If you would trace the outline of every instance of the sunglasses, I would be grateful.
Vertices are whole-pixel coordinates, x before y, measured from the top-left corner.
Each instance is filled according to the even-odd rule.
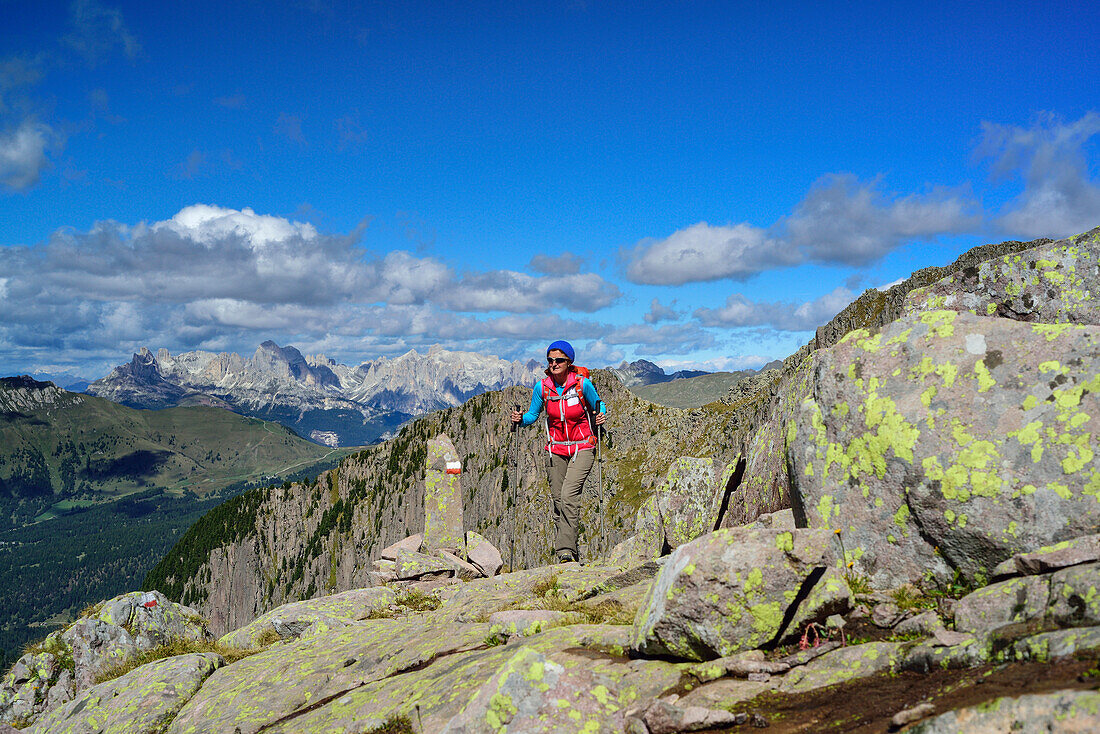
[[[565,363],[569,362],[568,358],[547,358],[548,365],[553,365]]]

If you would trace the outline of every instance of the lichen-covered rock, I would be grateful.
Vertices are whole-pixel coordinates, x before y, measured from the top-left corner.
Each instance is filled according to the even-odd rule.
[[[1059,570],[1049,575],[1050,581],[1050,603],[1049,616],[1058,627],[1083,627],[1100,625],[1100,566],[1100,562],[1073,566]]]
[[[904,643],[882,642],[873,642],[841,648],[815,659],[806,665],[792,669],[784,678],[780,687],[786,693],[802,693],[841,683],[868,677],[896,669],[903,655]]]
[[[622,731],[622,709],[611,681],[582,667],[566,667],[525,646],[519,648],[497,673],[482,685],[460,714],[451,720],[443,730],[443,734],[497,734],[503,731],[566,734],[570,732],[598,734]]]
[[[1100,535],[1087,535],[1025,553],[1018,553],[995,567],[992,577],[996,580],[1018,575],[1040,574],[1071,566],[1100,561]]]
[[[656,489],[656,505],[659,515],[665,543],[672,549],[715,529],[726,487],[736,468],[736,462],[723,466],[708,458],[681,457],[671,464],[665,479]]]
[[[454,570],[450,564],[442,558],[414,551],[400,550],[398,554],[395,571],[396,578],[400,580],[417,579],[428,577],[439,578],[454,576]]]
[[[803,633],[808,625],[822,623],[830,616],[836,614],[845,615],[853,608],[853,596],[850,588],[842,573],[834,566],[830,566],[812,588],[807,596],[799,605],[784,634],[784,640],[790,640]]]
[[[981,588],[960,600],[956,606],[955,615],[956,629],[985,636],[1006,626],[1034,623],[1050,627],[1088,627],[1100,625],[1100,563],[1072,566],[1045,575],[1016,577]]]
[[[353,622],[366,619],[375,611],[395,602],[395,593],[386,587],[373,587],[364,589],[355,589],[324,597],[286,604],[261,616],[245,627],[226,634],[218,642],[226,647],[247,650],[261,646],[265,642],[272,642],[273,632],[280,640],[319,634],[349,625]]]
[[[461,462],[450,438],[446,434],[441,434],[429,441],[427,446],[425,484],[425,526],[421,551],[428,552],[440,549],[450,550],[461,557],[465,556],[465,541],[463,525],[463,500],[461,488]]]
[[[466,544],[467,560],[479,570],[485,577],[493,577],[499,572],[503,565],[502,557],[498,549],[484,537],[474,531],[467,531],[465,536]]]
[[[906,298],[904,314],[936,309],[947,309],[1032,322],[1055,323],[1067,322],[1100,324],[1100,227],[1089,232],[1020,252],[997,257],[963,269],[931,285],[911,291]]]
[[[665,562],[636,617],[632,634],[632,650],[643,655],[669,655],[690,660],[704,660],[727,656],[741,650],[755,648],[776,638],[783,630],[784,615],[807,579],[826,566],[827,535],[821,530],[784,531],[736,528],[716,531],[679,547]]]
[[[842,530],[835,544],[857,572],[868,576],[876,587],[893,587],[932,574],[949,578],[954,568],[972,580],[1015,553],[1094,532],[1100,517],[1100,469],[1094,461],[1096,447],[1090,422],[1100,411],[1100,327],[1023,323],[937,310],[899,320],[872,334],[866,330],[853,331],[836,346],[815,352],[812,397],[805,400],[787,435],[795,515],[808,526]]]
[[[570,624],[575,624],[583,620],[581,614],[550,610],[505,610],[493,614],[489,616],[490,636],[499,636],[505,638],[528,637],[554,627]]]
[[[944,713],[934,718],[919,723],[908,731],[912,734],[987,734],[991,732],[1059,732],[1063,734],[1089,734],[1100,730],[1100,691],[1062,690],[1049,693],[1000,698],[993,701]]]
[[[43,715],[31,730],[36,734],[158,734],[164,731],[164,726],[195,693],[209,676],[225,663],[220,656],[212,653],[193,653],[168,658],[141,666],[116,679],[99,684],[80,693],[76,699]]]
[[[746,463],[740,481],[729,497],[727,509],[721,521],[721,527],[734,527],[746,524],[765,514],[791,507],[790,482],[784,448],[787,425],[797,414],[802,401],[809,395],[811,370],[810,360],[804,360],[791,373],[779,389],[770,417],[753,433],[745,455]]]
[[[955,626],[958,631],[980,635],[986,635],[999,628],[1014,624],[1020,624],[1045,616],[1050,602],[1050,581],[1047,577],[1034,576],[1016,578],[992,584],[977,590],[960,599],[955,608]]]
[[[181,710],[169,729],[171,733],[182,734],[234,732],[238,727],[242,734],[252,734],[310,705],[423,666],[437,658],[484,647],[488,624],[456,624],[412,617],[406,619],[376,619],[359,622],[322,634],[297,639],[256,654],[217,671]],[[297,721],[290,731],[316,731],[310,728],[297,728]]]
[[[170,601],[161,593],[154,591],[127,593],[101,603],[64,630],[51,633],[35,650],[23,656],[0,683],[0,722],[35,718],[48,709],[71,700],[78,693],[92,686],[97,675],[114,665],[126,661],[136,654],[177,641],[211,640],[205,620],[190,608]]]
[[[423,543],[423,535],[418,533],[407,537],[392,544],[381,550],[380,555],[381,559],[388,561],[396,561],[398,553],[403,550],[418,552],[422,549]]]
[[[446,550],[436,550],[435,555],[449,565],[454,577],[465,581],[485,577],[477,567],[452,553]]]
[[[1016,641],[1011,648],[1011,653],[1002,655],[1004,659],[1027,660],[1043,662],[1054,662],[1064,659],[1087,654],[1094,654],[1100,651],[1100,625],[1089,627],[1065,629],[1041,633]]]

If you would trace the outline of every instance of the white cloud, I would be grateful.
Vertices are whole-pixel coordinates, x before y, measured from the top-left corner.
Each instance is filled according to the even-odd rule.
[[[729,328],[757,326],[767,326],[779,331],[810,331],[826,323],[853,300],[857,294],[843,287],[839,287],[812,301],[796,304],[776,302],[768,303],[756,303],[736,293],[729,296],[724,307],[716,309],[698,308],[692,314],[703,326]]]
[[[570,275],[580,273],[582,262],[581,258],[569,252],[563,252],[560,256],[550,256],[540,253],[533,256],[529,263],[529,268],[540,273],[554,275]]]
[[[611,345],[633,345],[637,353],[646,355],[683,354],[711,348],[715,343],[714,335],[693,324],[670,324],[658,327],[640,324],[613,328],[602,337],[603,341]]]
[[[51,128],[43,124],[26,120],[18,128],[7,133],[0,133],[0,184],[14,191],[27,191],[39,182],[41,172],[48,164],[46,150],[52,136]]]
[[[268,337],[281,343],[322,342],[329,338],[361,351],[374,344],[373,357],[383,348],[484,343],[515,351],[537,350],[555,338],[598,339],[608,328],[596,322],[562,317],[557,311],[592,311],[621,297],[618,289],[595,274],[533,276],[506,270],[457,274],[449,265],[433,257],[397,250],[379,258],[360,246],[358,230],[346,235],[321,234],[311,223],[198,203],[161,222],[132,224],[102,221],[87,231],[60,229],[41,245],[0,247],[0,351],[8,360],[41,361],[46,353],[70,355],[76,361],[112,352],[116,361],[144,344],[183,349],[249,350]],[[490,318],[465,312],[491,311],[503,312]]]
[[[992,170],[996,177],[1023,176],[1025,188],[998,216],[995,222],[1004,232],[1023,238],[1064,236],[1086,231],[1100,224],[1100,181],[1090,176],[1085,148],[1089,141],[1100,132],[1100,114],[1089,112],[1076,121],[1066,125],[1052,115],[1044,115],[1030,128],[983,123],[983,140],[978,149],[979,156],[993,159]]]
[[[465,276],[442,301],[453,310],[482,312],[497,311],[522,312],[537,312],[561,308],[576,311],[591,312],[608,306],[622,297],[619,288],[594,273],[554,276],[533,276],[513,271],[503,270]]]
[[[660,303],[659,299],[654,298],[651,302],[649,311],[644,316],[645,323],[654,324],[663,321],[670,321],[679,319],[681,314],[670,306],[666,306]]]
[[[661,240],[647,240],[621,253],[628,279],[638,284],[671,285],[725,279],[744,280],[759,273],[810,261],[832,264],[860,265],[870,263],[911,239],[931,239],[939,235],[973,230],[981,221],[973,201],[943,189],[893,198],[879,189],[878,181],[862,182],[849,174],[835,174],[819,179],[792,213],[768,229],[745,223],[717,227],[700,221]]]
[[[796,263],[791,252],[769,237],[764,229],[745,224],[714,226],[701,222],[678,231],[663,240],[645,241],[624,253],[627,278],[636,283],[659,285],[679,285],[689,282],[708,281],[726,278],[744,279],[763,271]]]
[[[974,202],[940,188],[928,194],[912,194],[893,198],[880,190],[878,181],[862,182],[850,174],[833,174],[819,179],[789,217],[779,223],[784,242],[802,254],[805,259],[830,264],[862,265],[875,261],[905,242],[916,239],[930,239],[943,234],[954,234],[973,230],[980,222]]]

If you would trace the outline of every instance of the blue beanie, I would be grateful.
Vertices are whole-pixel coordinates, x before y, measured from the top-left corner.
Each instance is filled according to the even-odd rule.
[[[571,363],[575,361],[575,353],[573,348],[567,341],[562,340],[552,342],[547,349],[547,355],[554,350],[558,350],[564,353]]]

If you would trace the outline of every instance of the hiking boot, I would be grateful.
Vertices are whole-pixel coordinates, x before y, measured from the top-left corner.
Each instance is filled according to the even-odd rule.
[[[562,551],[557,554],[556,561],[558,564],[562,564],[574,562],[577,562],[577,558],[569,551]]]

